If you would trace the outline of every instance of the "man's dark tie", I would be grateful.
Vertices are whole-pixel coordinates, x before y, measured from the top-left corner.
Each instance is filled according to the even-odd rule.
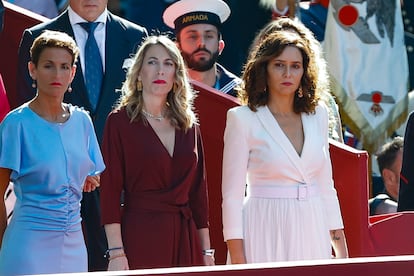
[[[85,55],[85,82],[90,102],[92,106],[94,112],[98,103],[98,102],[102,84],[103,74],[103,67],[101,57],[97,43],[95,39],[94,32],[99,23],[100,22],[84,22],[79,24],[88,32],[88,37],[85,46],[84,57]]]

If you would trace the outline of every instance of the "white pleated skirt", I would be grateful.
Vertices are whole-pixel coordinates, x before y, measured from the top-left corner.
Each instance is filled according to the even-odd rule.
[[[320,197],[313,197],[305,200],[273,198],[248,198],[245,203],[243,215],[244,219],[244,242],[246,259],[248,263],[255,263],[285,261],[312,260],[319,259],[329,259],[332,255],[332,249],[330,241],[330,234],[327,226],[323,202]]]

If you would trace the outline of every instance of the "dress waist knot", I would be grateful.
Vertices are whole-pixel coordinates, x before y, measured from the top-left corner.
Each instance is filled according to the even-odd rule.
[[[192,212],[188,205],[188,204],[179,205],[175,205],[170,203],[157,201],[156,199],[152,199],[146,198],[140,197],[142,198],[136,198],[125,201],[125,211],[130,212],[146,210],[149,211],[165,212],[176,213],[180,213],[184,219],[189,220],[192,216]]]

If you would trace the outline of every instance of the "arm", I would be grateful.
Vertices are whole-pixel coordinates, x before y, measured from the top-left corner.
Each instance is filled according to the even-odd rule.
[[[129,270],[128,261],[124,251],[123,246],[121,231],[121,227],[119,223],[114,223],[110,224],[107,224],[104,226],[107,238],[108,243],[109,257],[108,271]]]
[[[318,121],[322,124],[322,132],[320,137],[323,137],[324,141],[324,146],[325,162],[323,167],[320,171],[320,175],[318,181],[320,184],[322,195],[325,205],[326,215],[331,237],[331,243],[334,250],[336,258],[348,258],[348,251],[344,232],[341,212],[336,190],[334,186],[332,172],[332,165],[330,157],[328,134],[329,133],[328,126],[328,112],[327,107],[323,105],[322,107],[318,107],[319,117]]]
[[[244,246],[243,239],[229,239],[231,240],[227,240],[227,247],[230,253],[231,260],[231,264],[245,264],[246,262],[246,260],[244,252]]]
[[[88,173],[90,174],[86,177],[83,190],[85,192],[91,192],[100,186],[100,176],[101,172],[105,169],[105,166],[100,148],[96,135],[92,121],[89,115],[85,111],[85,115],[87,119],[86,123],[89,125],[90,132],[89,143],[89,153],[90,159],[94,161],[95,166],[93,170]]]
[[[223,218],[223,235],[229,251],[232,264],[246,263],[243,241],[243,220],[242,213],[245,194],[246,178],[249,155],[249,147],[247,141],[247,136],[246,131],[248,127],[248,122],[246,122],[246,118],[242,118],[242,114],[237,114],[234,110],[230,110],[227,114],[227,119],[224,137],[222,192],[223,200],[222,204]]]
[[[198,156],[197,171],[192,188],[189,195],[189,200],[190,208],[192,209],[194,221],[197,226],[201,249],[203,250],[203,259],[205,265],[214,265],[214,254],[205,254],[204,250],[211,249],[209,229],[208,226],[209,215],[208,200],[208,196],[205,164],[203,143],[201,134],[200,130],[198,126],[196,126],[194,135],[195,139],[195,143],[197,148]]]
[[[93,191],[100,186],[100,175],[89,175],[91,176],[87,176],[85,181],[83,191],[86,192],[91,192]]]
[[[202,250],[211,249],[210,241],[210,237],[209,230],[208,228],[200,228],[202,229],[198,229],[198,233],[201,244],[201,246]],[[215,264],[214,253],[211,255],[206,255],[203,251],[204,262],[205,265],[210,265],[210,266]]]
[[[338,258],[349,258],[348,251],[345,236],[343,229],[337,229],[335,230],[330,230],[331,239],[331,243],[335,253],[335,257]]]
[[[108,242],[109,260],[108,271],[120,270],[128,270],[129,268],[128,260],[124,254],[121,227],[121,210],[120,201],[122,189],[124,181],[123,174],[123,164],[124,164],[121,152],[122,145],[119,139],[118,130],[119,122],[110,114],[107,119],[104,132],[104,136],[102,146],[102,152],[105,163],[107,167],[103,172],[101,176],[100,198],[101,214],[102,223],[104,226]],[[114,249],[116,248],[123,248],[121,249]]]
[[[6,190],[9,184],[11,171],[10,169],[2,168],[0,168],[0,194],[4,200],[5,193]],[[4,233],[7,226],[7,215],[6,210],[5,201],[1,199],[0,206],[0,250],[3,238]]]

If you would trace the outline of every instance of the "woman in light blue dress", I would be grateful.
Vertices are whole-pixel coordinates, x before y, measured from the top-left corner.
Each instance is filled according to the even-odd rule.
[[[31,61],[28,66],[30,74],[37,86],[37,94],[34,99],[11,111],[0,125],[0,195],[4,194],[9,181],[14,182],[14,190],[17,198],[12,218],[8,226],[6,222],[4,200],[0,204],[0,275],[43,274],[48,273],[87,272],[87,254],[81,227],[80,206],[82,191],[92,191],[99,185],[99,175],[105,168],[91,120],[86,111],[63,102],[64,93],[71,91],[70,85],[76,70],[75,61],[78,55],[78,49],[73,39],[64,33],[52,31],[45,31],[35,40],[31,49]]]

